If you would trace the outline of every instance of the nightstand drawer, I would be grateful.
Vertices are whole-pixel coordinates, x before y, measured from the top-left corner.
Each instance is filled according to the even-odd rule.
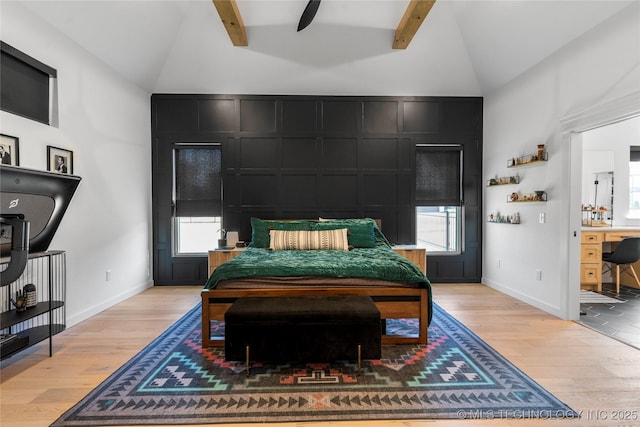
[[[226,262],[235,257],[244,251],[244,248],[234,248],[236,249],[222,250],[214,250],[208,251],[208,271],[209,277],[215,269],[220,265]]]

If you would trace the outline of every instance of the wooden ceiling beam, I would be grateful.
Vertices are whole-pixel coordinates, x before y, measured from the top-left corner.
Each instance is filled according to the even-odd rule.
[[[410,0],[409,4],[396,30],[393,45],[393,49],[406,49],[434,4],[437,0]]]
[[[245,27],[237,5],[236,0],[212,0],[230,38],[233,45],[236,46],[248,46],[248,41]]]

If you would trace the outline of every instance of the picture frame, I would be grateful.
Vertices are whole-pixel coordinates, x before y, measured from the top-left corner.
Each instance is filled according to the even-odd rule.
[[[69,150],[51,146],[47,146],[47,170],[58,173],[67,174],[73,174],[74,163],[73,160],[73,152]]]
[[[19,139],[18,137],[2,134],[0,134],[0,163],[4,165],[8,165],[19,166]]]

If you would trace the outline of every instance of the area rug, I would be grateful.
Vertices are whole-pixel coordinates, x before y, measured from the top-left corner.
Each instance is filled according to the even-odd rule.
[[[283,364],[253,363],[247,378],[244,363],[225,361],[223,349],[201,349],[201,318],[199,304],[57,420],[52,426],[133,425],[161,425],[349,420],[396,419],[540,418],[577,417],[577,413],[540,386],[446,312],[434,303],[433,319],[429,329],[429,345],[383,346],[381,360],[364,360],[359,374],[356,361],[321,363]],[[411,331],[417,328],[416,319],[404,319],[387,327]]]
[[[587,304],[602,303],[606,304],[617,303],[623,303],[626,301],[617,299],[601,294],[591,291],[581,290],[580,295],[580,304]]]

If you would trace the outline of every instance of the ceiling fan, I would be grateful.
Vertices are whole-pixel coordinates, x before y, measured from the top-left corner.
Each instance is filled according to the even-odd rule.
[[[302,30],[308,26],[312,21],[315,16],[319,6],[321,0],[309,0],[301,16],[298,26],[297,30],[298,32]]]

